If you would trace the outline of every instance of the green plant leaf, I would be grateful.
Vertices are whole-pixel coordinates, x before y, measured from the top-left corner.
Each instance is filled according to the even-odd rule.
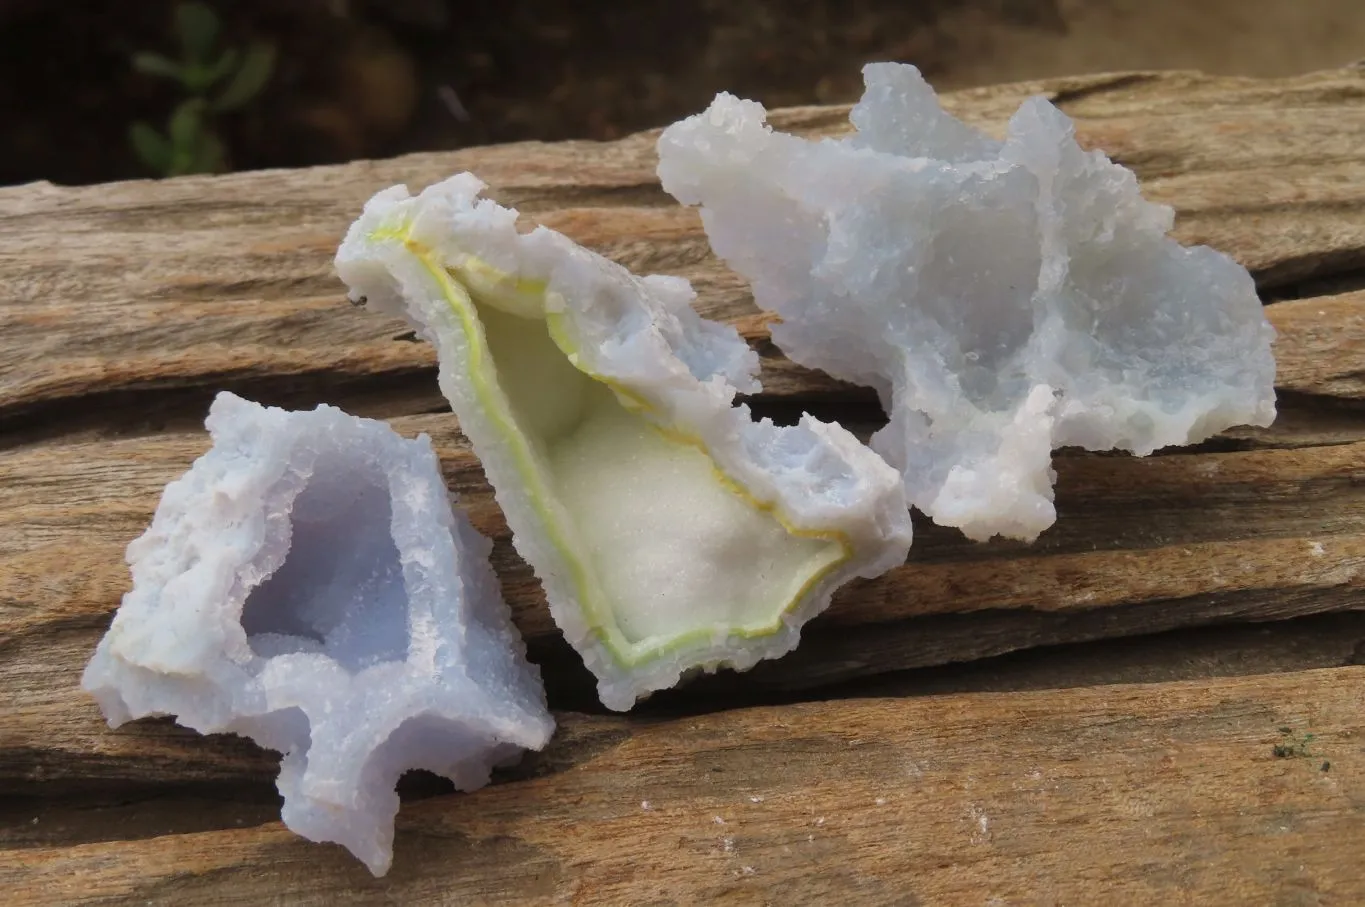
[[[147,75],[179,81],[184,81],[184,71],[181,65],[160,54],[146,52],[135,54],[131,61],[134,70]]]
[[[168,133],[172,147],[178,155],[192,152],[198,146],[200,134],[202,130],[206,105],[202,98],[194,98],[181,102],[175,109],[168,120]]]
[[[254,98],[268,82],[273,72],[276,53],[275,46],[266,43],[254,42],[247,48],[240,65],[214,104],[216,110],[232,110],[242,106]]]
[[[206,88],[221,81],[237,68],[241,55],[240,50],[234,47],[226,50],[213,65],[206,68],[208,83],[205,87]]]
[[[189,93],[198,96],[205,96],[212,87],[226,76],[236,67],[241,52],[234,48],[226,51],[220,57],[218,61],[212,64],[200,63],[190,63],[185,66],[183,82]]]
[[[138,121],[130,124],[128,138],[133,151],[143,165],[160,176],[169,175],[173,155],[171,143],[146,122]]]
[[[179,3],[175,10],[176,28],[188,62],[203,63],[209,59],[218,36],[220,23],[217,13],[208,4],[196,1]]]

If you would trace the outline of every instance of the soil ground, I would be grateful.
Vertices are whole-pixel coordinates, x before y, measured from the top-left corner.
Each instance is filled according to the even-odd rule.
[[[249,106],[218,121],[231,169],[305,165],[521,139],[607,138],[668,122],[701,108],[722,88],[775,105],[851,100],[859,93],[859,66],[868,60],[895,59],[916,63],[939,89],[1064,74],[1146,68],[1194,68],[1212,72],[1272,76],[1341,65],[1365,57],[1364,0],[926,0],[911,3],[870,0],[723,0],[607,2],[603,0],[387,0],[218,1],[228,46],[259,38],[277,46],[279,62],[269,86]],[[126,132],[135,119],[160,124],[179,98],[173,85],[133,72],[128,61],[136,51],[174,52],[173,2],[0,0],[0,112],[6,124],[0,155],[0,184],[38,179],[82,183],[149,175],[130,150]]]

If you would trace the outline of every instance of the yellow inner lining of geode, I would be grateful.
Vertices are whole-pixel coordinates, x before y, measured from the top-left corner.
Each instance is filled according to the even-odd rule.
[[[585,619],[613,658],[623,665],[635,665],[696,644],[768,636],[781,629],[783,616],[852,553],[848,540],[839,532],[805,530],[791,525],[772,502],[760,501],[717,468],[698,439],[648,420],[648,401],[582,368],[557,314],[544,312],[545,285],[513,278],[471,258],[452,268],[403,231],[381,231],[370,238],[399,240],[430,274],[458,319],[469,349],[466,373],[484,410],[513,453],[514,463],[546,535],[568,568]]]

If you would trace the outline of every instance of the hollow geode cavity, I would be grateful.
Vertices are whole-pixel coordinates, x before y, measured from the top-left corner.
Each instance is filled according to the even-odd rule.
[[[516,212],[481,197],[482,181],[464,172],[413,195],[400,185],[374,195],[348,233],[335,262],[353,300],[385,314],[402,315],[437,348],[441,385],[497,494],[517,548],[542,580],[553,618],[596,676],[600,701],[618,711],[698,670],[745,669],[796,647],[803,624],[827,607],[835,590],[855,576],[875,576],[905,561],[912,529],[899,474],[846,430],[805,415],[796,426],[778,426],[733,403],[738,391],[757,392],[758,357],[731,326],[705,320],[692,309],[693,290],[681,277],[640,276],[544,226],[520,232]]]
[[[267,408],[224,392],[216,398],[207,421],[214,445],[183,477],[167,486],[150,528],[127,548],[134,581],[82,679],[113,726],[147,715],[170,714],[198,732],[237,732],[283,754],[278,784],[286,826],[309,839],[342,843],[379,876],[390,867],[397,778],[408,768],[427,768],[466,790],[486,785],[492,767],[545,744],[554,730],[537,670],[527,662],[487,557],[492,544],[452,509],[429,438],[405,439],[380,422],[353,417],[327,405],[306,413]]]

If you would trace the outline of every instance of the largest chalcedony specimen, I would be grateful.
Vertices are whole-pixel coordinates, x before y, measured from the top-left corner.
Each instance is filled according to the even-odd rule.
[[[337,267],[357,302],[408,318],[438,350],[441,383],[496,492],[519,551],[541,577],[554,618],[599,680],[599,696],[609,708],[628,709],[640,695],[675,684],[685,672],[727,665],[742,669],[795,647],[802,624],[827,605],[834,589],[855,575],[872,576],[904,561],[912,533],[898,473],[845,430],[807,417],[790,428],[752,421],[746,408],[731,405],[737,390],[756,390],[757,357],[731,327],[702,320],[691,308],[692,291],[684,279],[641,277],[543,227],[524,234],[516,229],[517,213],[478,196],[483,183],[464,173],[413,196],[400,186],[373,197],[338,252]]]
[[[1070,445],[1147,454],[1160,447],[1194,442],[1235,424],[1267,425],[1274,419],[1272,336],[1248,272],[1225,255],[1207,248],[1185,248],[1170,238],[1172,209],[1143,200],[1134,173],[1078,146],[1070,119],[1041,97],[1026,101],[1010,121],[1005,141],[996,141],[949,116],[913,66],[874,63],[865,69],[867,91],[850,116],[857,133],[841,140],[811,141],[771,130],[763,106],[722,93],[707,111],[667,128],[658,143],[664,188],[684,203],[697,205],[715,252],[752,282],[757,303],[781,315],[772,338],[794,361],[876,388],[891,417],[872,445],[902,470],[909,500],[939,523],[959,527],[969,536],[1033,538],[1054,522],[1051,450]]]

